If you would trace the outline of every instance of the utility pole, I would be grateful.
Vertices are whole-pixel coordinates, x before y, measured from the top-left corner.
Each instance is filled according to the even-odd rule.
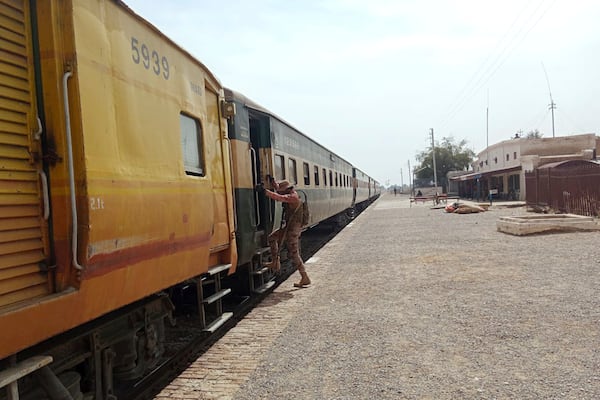
[[[410,160],[408,160],[408,164],[409,180],[409,185],[410,192],[414,197],[414,178],[411,174]]]
[[[486,163],[488,168],[490,172],[489,176],[487,177],[488,189],[488,193],[490,204],[491,205],[492,204],[491,185],[491,166],[489,162],[489,104],[486,110]],[[488,104],[489,102],[489,96],[488,98]]]
[[[400,169],[401,175],[401,188],[400,192],[403,193],[403,173],[402,168]]]
[[[543,63],[542,61],[542,66],[545,74],[548,86],[549,91],[549,95],[551,102],[549,105],[549,109],[551,109],[552,115],[552,125],[553,139],[555,136],[554,115],[554,110],[556,107],[556,105],[553,100],[551,92],[549,80],[547,72]]]
[[[552,116],[552,127],[553,139],[555,136],[555,132],[554,113],[554,109],[556,109],[556,105],[551,96],[551,102],[549,105],[549,109],[551,110]]]
[[[437,173],[436,164],[435,151],[434,132],[433,128],[430,129],[431,135],[432,149],[434,177],[434,182],[436,193],[437,191]]]

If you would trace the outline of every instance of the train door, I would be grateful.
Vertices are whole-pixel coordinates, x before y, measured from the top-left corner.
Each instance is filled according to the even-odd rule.
[[[47,220],[49,212],[46,178],[41,162],[41,125],[37,115],[33,56],[29,1],[19,0],[0,0],[0,51],[2,55],[0,65],[0,307],[50,293],[52,288],[45,262],[48,251],[48,235]]]
[[[268,184],[265,180],[265,176],[262,176],[264,171],[268,171],[268,163],[265,158],[267,157],[267,152],[261,150],[269,147],[269,118],[249,115],[250,137],[250,141],[252,157],[253,185],[255,186],[260,183],[264,183],[268,188]],[[270,216],[269,204],[266,197],[257,195],[255,197],[255,207],[254,211],[257,231],[267,231],[269,226]]]
[[[211,249],[227,246],[230,240],[229,213],[229,202],[227,198],[227,180],[222,167],[211,169],[211,178],[213,198],[213,235],[211,241]],[[217,94],[206,85],[206,104],[207,110],[206,131],[207,145],[215,147],[217,164],[226,163],[222,147],[219,108],[219,99]],[[212,143],[208,142],[216,138],[216,141]]]

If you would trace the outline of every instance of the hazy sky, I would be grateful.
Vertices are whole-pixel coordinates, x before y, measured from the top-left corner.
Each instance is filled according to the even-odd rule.
[[[413,0],[234,0],[222,1],[200,0],[124,0],[130,7],[205,64],[224,85],[242,93],[278,115],[301,131],[335,152],[384,184],[408,183],[408,161],[414,168],[416,155],[430,146],[430,128],[434,129],[436,141],[446,137],[468,141],[468,147],[477,153],[489,145],[508,139],[521,130],[526,133],[537,128],[545,137],[552,137],[549,85],[555,104],[555,131],[557,136],[600,132],[600,1],[592,0]]]

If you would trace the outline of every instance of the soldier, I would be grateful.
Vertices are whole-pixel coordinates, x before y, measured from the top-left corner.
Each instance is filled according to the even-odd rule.
[[[275,191],[265,190],[265,195],[273,200],[282,202],[284,211],[283,215],[284,225],[269,235],[269,244],[271,248],[271,252],[274,258],[270,268],[278,272],[280,268],[279,251],[279,246],[285,239],[287,243],[288,256],[296,267],[301,276],[300,283],[294,283],[294,287],[303,287],[310,284],[311,282],[306,272],[305,267],[299,253],[299,243],[302,227],[302,201],[292,185],[287,180],[283,180],[278,183],[273,177],[267,175],[267,179],[271,184]]]

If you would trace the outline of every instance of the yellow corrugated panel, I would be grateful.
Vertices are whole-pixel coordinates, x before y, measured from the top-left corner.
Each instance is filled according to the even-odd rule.
[[[16,112],[20,112],[25,114],[29,112],[31,107],[29,103],[24,103],[17,100],[12,99],[4,97],[0,97],[0,108],[3,109],[11,110]],[[1,54],[0,57],[1,60]]]
[[[0,206],[17,205],[32,205],[36,204],[39,205],[40,201],[39,197],[25,194],[0,194]]]
[[[11,85],[15,83],[14,78],[10,77],[8,84],[4,84],[2,81],[7,79],[0,78],[0,92],[4,96],[9,97],[16,100],[28,103],[30,103],[30,93],[27,92],[21,89],[16,89]],[[10,81],[11,78],[14,81]]]
[[[37,181],[37,173],[33,171],[0,171],[0,180],[7,180],[30,181]]]
[[[15,205],[13,206],[8,206],[0,207],[0,218],[10,218],[30,216],[39,216],[39,207],[35,206],[27,205]]]
[[[4,294],[42,284],[45,284],[46,280],[45,275],[38,273],[30,274],[19,276],[2,281],[0,281],[0,294]]]
[[[15,266],[23,265],[40,262],[40,251],[35,251],[26,252],[18,254],[12,254],[0,255],[0,269],[11,268]]]
[[[8,145],[0,144],[0,158],[6,158],[21,159],[28,160],[30,157],[28,149],[21,146],[12,146]],[[28,169],[33,169],[30,165]]]
[[[21,229],[16,231],[10,230],[4,231],[0,231],[0,243],[8,242],[16,240],[33,239],[40,239],[40,231],[39,226],[31,229]]]
[[[4,63],[4,58],[0,56],[0,74],[14,77],[22,79],[28,79],[27,70],[21,66],[15,65],[5,62]]]
[[[0,108],[0,121],[13,123],[18,124],[25,126],[27,125],[27,117],[25,113],[17,111],[10,109],[6,109]]]
[[[0,180],[0,194],[38,194],[37,182],[33,181],[7,180]]]
[[[32,171],[32,167],[28,161],[29,160],[21,160],[2,158],[0,156],[0,170],[21,171]]]
[[[37,249],[41,249],[43,245],[39,239],[30,239],[26,240],[20,240],[12,242],[0,243],[0,254],[12,254],[17,253],[24,252]]]
[[[0,307],[11,304],[21,301],[43,296],[47,294],[48,290],[45,284],[41,284],[36,286],[9,293],[5,295],[0,295]]]
[[[1,26],[7,30],[18,34],[25,35],[25,29],[24,24],[22,21],[18,21],[8,16],[0,14],[0,26]]]
[[[38,263],[45,260],[41,212],[41,198],[38,173],[39,165],[33,164],[29,148],[31,140],[30,136],[34,130],[30,125],[35,119],[35,112],[32,108],[35,95],[30,77],[33,64],[30,53],[28,18],[24,0],[0,0],[0,307],[5,305],[43,295],[49,293],[48,274],[39,270]]]
[[[13,93],[20,93],[21,96],[27,96],[22,98],[29,101],[29,83],[22,79],[7,75],[0,75],[0,86],[17,90]],[[6,93],[3,89],[2,95],[6,95],[7,91]],[[14,97],[11,96],[11,98],[16,98]]]
[[[28,264],[30,265],[25,265],[13,268],[5,269],[0,269],[0,281],[10,279],[16,277],[40,272],[38,264]]]
[[[2,0],[0,3],[0,14],[7,15],[5,16],[11,17],[16,20],[23,20],[24,17],[23,14],[24,9],[22,0],[11,0],[13,1]]]
[[[39,218],[35,217],[23,217],[21,218],[9,218],[0,220],[0,232],[3,231],[19,229],[25,229],[33,227],[39,227]],[[5,253],[0,252],[1,255]]]

